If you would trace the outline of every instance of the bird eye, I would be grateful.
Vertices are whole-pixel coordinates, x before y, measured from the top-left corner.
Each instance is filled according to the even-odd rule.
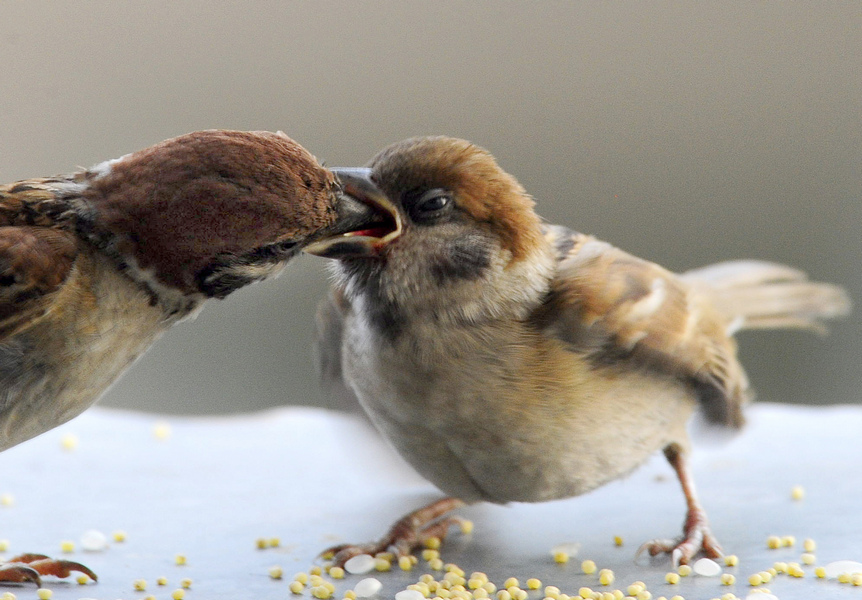
[[[427,191],[419,196],[416,200],[411,211],[411,216],[418,221],[428,221],[436,219],[444,213],[452,204],[452,199],[451,195],[448,191],[440,189],[433,189]]]

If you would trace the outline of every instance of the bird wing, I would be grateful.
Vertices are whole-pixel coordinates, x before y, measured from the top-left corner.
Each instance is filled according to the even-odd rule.
[[[546,226],[545,237],[558,251],[558,270],[547,299],[535,315],[536,322],[545,331],[563,341],[571,350],[584,354],[597,365],[621,364],[641,368],[646,366],[679,378],[693,386],[710,421],[736,426],[742,425],[741,407],[747,396],[748,382],[736,355],[736,345],[729,333],[732,326],[726,315],[712,307],[708,297],[669,271],[653,263],[633,256],[597,239],[556,226]]]
[[[0,186],[0,342],[27,326],[50,310],[54,295],[67,279],[74,265],[78,252],[76,240],[72,233],[50,227],[56,224],[51,215],[54,195],[47,180],[34,180]]]

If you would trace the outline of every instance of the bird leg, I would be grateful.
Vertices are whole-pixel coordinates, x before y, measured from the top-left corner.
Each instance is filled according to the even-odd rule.
[[[717,558],[723,555],[721,547],[711,531],[706,513],[696,495],[694,484],[683,449],[677,444],[670,444],[663,450],[666,458],[675,471],[682,487],[687,506],[687,514],[683,529],[683,536],[678,540],[662,539],[651,540],[642,545],[638,551],[638,555],[646,549],[652,557],[662,553],[671,553],[674,565],[686,564],[700,551],[710,558]]]
[[[97,582],[97,575],[87,567],[79,563],[62,559],[53,559],[45,555],[29,553],[16,556],[0,566],[0,581],[14,583],[32,582],[41,587],[41,575],[50,575],[62,578],[70,575],[72,571],[77,571],[85,574],[93,580]]]
[[[436,537],[444,541],[450,526],[463,523],[463,519],[456,516],[444,516],[448,513],[465,505],[464,501],[451,497],[447,497],[425,506],[406,515],[394,523],[382,538],[376,542],[364,544],[344,544],[332,547],[321,553],[325,555],[333,555],[333,565],[343,566],[346,561],[355,556],[362,554],[373,555],[391,550],[399,557],[408,555],[430,537]]]

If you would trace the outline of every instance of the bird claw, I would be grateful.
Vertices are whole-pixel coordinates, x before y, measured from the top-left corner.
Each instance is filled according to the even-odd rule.
[[[720,545],[711,532],[708,524],[704,521],[687,525],[683,537],[677,540],[663,539],[655,539],[642,544],[636,554],[636,558],[646,551],[652,557],[665,553],[670,554],[674,568],[682,564],[688,564],[699,551],[709,558],[719,558],[724,555]]]
[[[41,588],[41,578],[39,572],[25,563],[17,562],[8,562],[0,565],[0,582],[9,583],[25,583],[30,582],[34,583]]]
[[[392,550],[397,557],[410,555],[414,549],[420,547],[428,538],[435,537],[443,541],[452,525],[462,523],[463,519],[456,516],[443,517],[445,514],[465,504],[456,498],[445,498],[410,513],[397,521],[382,539],[376,542],[365,544],[344,544],[332,547],[324,551],[321,555],[332,555],[333,565],[342,567],[350,558],[362,554],[374,555]]]
[[[42,554],[27,553],[13,557],[10,561],[0,566],[0,581],[17,582],[31,581],[41,586],[40,575],[50,575],[62,578],[68,577],[74,571],[83,573],[95,581],[99,580],[97,576],[91,569],[77,562],[63,559],[54,559]]]

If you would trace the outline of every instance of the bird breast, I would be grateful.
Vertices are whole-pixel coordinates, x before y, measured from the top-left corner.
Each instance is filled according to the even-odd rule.
[[[380,336],[356,315],[347,321],[343,359],[346,377],[377,427],[418,472],[446,493],[467,501],[536,502],[579,495],[632,471],[656,451],[672,442],[687,445],[686,423],[696,404],[691,390],[673,378],[642,372],[597,366],[519,321],[497,322],[446,333],[431,325],[416,325],[395,339]],[[665,423],[646,429],[642,423]]]

